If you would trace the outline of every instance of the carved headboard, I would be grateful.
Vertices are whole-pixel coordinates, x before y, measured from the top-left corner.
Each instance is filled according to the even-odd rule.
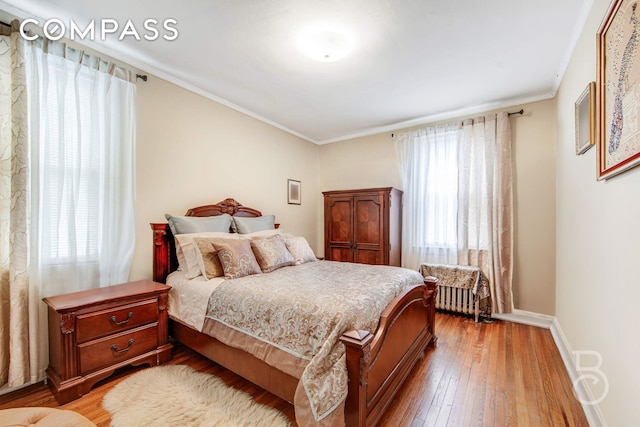
[[[153,233],[153,280],[157,282],[165,283],[167,275],[176,270],[178,266],[175,245],[175,240],[167,223],[150,223]],[[238,202],[231,197],[212,205],[205,205],[189,209],[184,216],[204,217],[221,215],[226,213],[232,216],[245,217],[258,217],[263,216],[261,212],[255,209],[243,206]]]

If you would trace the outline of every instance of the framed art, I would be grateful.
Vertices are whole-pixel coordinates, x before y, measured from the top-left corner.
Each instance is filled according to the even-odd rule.
[[[301,204],[301,182],[296,180],[288,179],[287,181],[288,193],[287,191],[288,197],[288,204],[292,204],[299,205]]]
[[[597,102],[597,163],[597,176],[598,180],[609,178],[640,164],[640,64],[638,48],[640,47],[640,12],[637,7],[637,0],[613,0],[611,5],[598,31],[597,38],[597,82],[596,86]]]
[[[575,125],[576,155],[584,154],[595,142],[595,82],[590,82],[575,103]]]

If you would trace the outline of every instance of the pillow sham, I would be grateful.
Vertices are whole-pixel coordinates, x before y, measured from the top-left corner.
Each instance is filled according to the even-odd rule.
[[[218,216],[202,217],[180,216],[174,216],[169,214],[165,214],[165,217],[174,236],[182,234],[205,232],[227,232],[228,234],[232,221],[232,217],[228,214],[223,214]]]
[[[237,239],[239,240],[230,240],[223,242],[214,242],[213,245],[216,251],[226,279],[234,279],[254,274],[258,274],[262,271],[251,249],[251,245],[249,240]]]
[[[195,237],[193,240],[198,252],[198,262],[201,273],[207,280],[217,277],[224,276],[224,271],[220,262],[216,251],[213,245],[214,242],[222,243],[226,239],[217,238]]]
[[[180,268],[188,279],[192,279],[203,274],[200,265],[200,254],[197,246],[194,241],[194,238],[203,238],[238,239],[237,235],[229,233],[217,232],[206,232],[202,233],[197,233],[181,234],[175,235],[176,250],[176,254]]]
[[[232,230],[240,234],[245,234],[265,230],[270,230],[275,229],[275,215],[264,215],[260,217],[232,217]]]
[[[299,236],[283,235],[283,239],[286,246],[289,251],[292,255],[294,259],[294,265],[299,265],[308,262],[312,261],[316,261],[317,259],[307,240],[303,236]]]
[[[235,234],[241,239],[247,239],[251,240],[252,239],[270,237],[276,235],[282,235],[284,234],[281,230],[277,229],[274,229],[270,230],[264,230],[243,234]]]
[[[294,264],[294,259],[291,253],[288,251],[283,239],[280,235],[274,235],[270,237],[250,240],[250,244],[256,259],[263,273],[267,273],[282,267],[292,265]]]

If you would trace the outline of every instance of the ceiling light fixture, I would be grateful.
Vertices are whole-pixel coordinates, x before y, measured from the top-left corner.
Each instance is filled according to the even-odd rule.
[[[324,27],[316,27],[308,30],[299,38],[299,47],[301,52],[312,59],[323,62],[334,62],[346,56],[353,49],[353,38],[345,32],[334,28]]]

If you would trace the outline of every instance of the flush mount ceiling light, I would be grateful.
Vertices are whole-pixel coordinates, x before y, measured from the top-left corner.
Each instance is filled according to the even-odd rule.
[[[312,59],[323,62],[334,62],[346,56],[353,49],[353,38],[346,32],[335,28],[325,27],[316,27],[308,30],[301,35],[298,45],[301,52]]]

